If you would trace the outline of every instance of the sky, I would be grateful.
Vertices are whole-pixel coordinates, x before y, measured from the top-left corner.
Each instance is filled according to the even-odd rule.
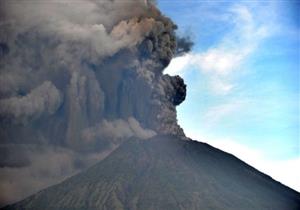
[[[189,53],[173,59],[164,73],[183,77],[187,86],[187,98],[177,109],[179,122],[188,137],[205,142],[232,154],[284,184],[300,192],[300,151],[299,128],[299,73],[300,1],[218,1],[182,0],[159,0],[157,3],[160,10],[178,25],[178,34],[182,36],[190,36],[194,43],[193,50]]]

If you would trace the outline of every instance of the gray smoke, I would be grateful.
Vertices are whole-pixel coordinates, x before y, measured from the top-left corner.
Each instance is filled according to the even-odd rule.
[[[194,44],[194,43],[189,36],[184,36],[186,37],[177,37],[177,44],[176,55],[179,56],[180,56],[186,53],[190,52]]]
[[[24,123],[29,122],[39,118],[43,115],[50,115],[54,114],[62,103],[62,98],[59,90],[49,81],[45,81],[43,84],[30,91],[27,95],[23,96],[14,96],[0,100],[0,116],[4,119],[5,117],[8,121],[11,120],[17,123]]]
[[[183,131],[176,122],[176,106],[185,99],[186,87],[180,76],[172,77],[161,73],[173,57],[190,49],[190,43],[182,40],[176,41],[175,31],[176,25],[157,10],[152,1],[136,0],[127,1],[119,0],[64,0],[39,1],[5,0],[0,2],[0,149],[2,153],[0,163],[0,206],[18,200],[43,188],[58,182],[98,161],[124,141],[131,138],[147,139],[157,134],[172,134],[184,137]],[[49,163],[49,168],[44,166]]]
[[[88,142],[89,144],[94,143],[92,144],[97,144],[98,141],[102,142],[107,141],[112,141],[117,143],[124,138],[127,139],[131,137],[136,137],[140,139],[147,139],[152,137],[156,135],[156,132],[152,131],[153,130],[144,129],[142,128],[137,120],[131,117],[127,121],[125,120],[119,119],[109,122],[111,121],[104,120],[100,123],[99,123],[92,127],[83,130],[81,134],[81,139]]]

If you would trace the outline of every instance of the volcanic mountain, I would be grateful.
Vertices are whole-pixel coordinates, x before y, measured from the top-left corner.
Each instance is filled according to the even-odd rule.
[[[133,138],[125,142],[106,158],[85,171],[68,179],[57,185],[48,188],[22,201],[4,208],[6,210],[28,209],[35,210],[65,210],[69,209],[78,210],[172,210],[300,210],[300,194],[293,190],[283,185],[231,155],[206,144],[190,140],[186,140],[170,135],[158,135],[150,139],[144,140]]]
[[[165,74],[164,70],[174,57],[183,55],[191,50],[192,42],[188,39],[178,37],[177,26],[174,22],[159,11],[154,0],[84,0],[44,1],[0,0],[0,7],[0,208],[20,210],[175,210],[179,209],[190,210],[300,210],[300,194],[277,182],[231,155],[205,144],[188,139],[177,121],[176,107],[185,100],[187,88],[183,79],[179,76]]]

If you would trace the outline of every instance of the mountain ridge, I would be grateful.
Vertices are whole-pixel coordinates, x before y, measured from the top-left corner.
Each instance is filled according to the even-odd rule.
[[[141,140],[134,138],[125,142],[107,157],[103,160],[86,170],[56,185],[43,190],[15,204],[4,207],[5,210],[18,209],[42,209],[46,210],[61,209],[79,209],[92,210],[96,209],[111,210],[118,209],[122,210],[173,209],[201,209],[232,210],[237,209],[249,210],[247,209],[300,210],[300,194],[276,181],[230,154],[213,147],[208,144],[195,141],[186,140],[170,135],[160,135],[147,140]]]

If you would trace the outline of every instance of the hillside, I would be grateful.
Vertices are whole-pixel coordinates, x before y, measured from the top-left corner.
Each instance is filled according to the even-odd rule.
[[[148,140],[131,139],[124,143],[110,155],[102,161],[83,172],[70,178],[59,184],[46,189],[16,204],[4,208],[4,210],[22,209],[41,210],[52,210],[56,209],[65,210],[69,209],[76,210],[92,210],[96,209],[109,210],[208,210],[300,210],[300,194],[274,180],[270,177],[260,172],[233,156],[212,147],[206,144],[194,141],[186,141],[170,135],[161,135]]]

